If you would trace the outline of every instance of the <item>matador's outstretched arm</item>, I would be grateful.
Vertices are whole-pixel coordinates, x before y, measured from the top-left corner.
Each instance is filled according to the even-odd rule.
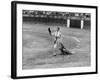
[[[51,37],[51,30],[49,26],[48,31]]]

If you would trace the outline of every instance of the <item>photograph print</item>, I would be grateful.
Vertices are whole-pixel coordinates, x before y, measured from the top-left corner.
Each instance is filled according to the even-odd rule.
[[[22,68],[24,69],[28,69],[47,68],[51,68],[70,67],[77,67],[86,66],[90,66],[91,61],[90,58],[90,48],[91,44],[90,35],[90,30],[91,14],[87,13],[64,12],[48,11],[41,11],[27,10],[23,10],[23,15],[22,36]]]
[[[97,73],[96,62],[97,55],[96,50],[96,31],[97,27],[96,22],[96,13],[97,7],[95,6],[84,6],[66,5],[66,6],[58,4],[35,3],[29,2],[31,3],[23,2],[14,2],[13,7],[14,5],[16,6],[17,5],[15,13],[16,19],[16,32],[17,38],[16,43],[17,41],[16,60],[14,60],[18,62],[14,63],[14,66],[15,64],[17,69],[14,69],[14,67],[12,72],[16,72],[15,76],[16,78],[29,77],[39,77],[54,76],[67,75],[82,74]],[[16,53],[12,53],[13,55]]]

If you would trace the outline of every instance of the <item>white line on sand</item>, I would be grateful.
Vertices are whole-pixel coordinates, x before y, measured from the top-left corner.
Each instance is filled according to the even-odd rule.
[[[80,40],[76,37],[64,36],[63,34],[63,37],[67,38],[69,38],[67,37],[72,38],[78,42],[80,42]]]
[[[76,37],[71,37],[74,39],[78,42],[80,42],[80,40]]]

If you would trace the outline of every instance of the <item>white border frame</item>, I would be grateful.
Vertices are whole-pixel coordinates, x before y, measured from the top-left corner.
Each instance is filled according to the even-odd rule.
[[[95,54],[96,50],[96,42],[95,44],[96,40],[95,38],[96,34],[95,36],[96,32],[95,33],[96,29],[96,9],[88,8],[84,8],[78,7],[80,8],[76,7],[77,8],[73,7],[63,7],[57,6],[37,5],[20,4],[17,4],[17,54],[16,52],[17,56],[17,76],[30,76],[45,75],[58,74],[62,74],[66,73],[64,74],[73,73],[78,73],[91,72],[95,72],[96,66],[95,67],[96,63],[96,52]],[[38,10],[53,11],[72,12],[78,12],[87,13],[91,13],[91,36],[92,34],[91,39],[91,66],[89,67],[81,67],[65,68],[49,69],[40,69],[26,70],[22,70],[22,12],[23,8],[25,10]]]

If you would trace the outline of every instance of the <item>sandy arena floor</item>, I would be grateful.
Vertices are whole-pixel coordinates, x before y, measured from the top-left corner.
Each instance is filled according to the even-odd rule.
[[[49,35],[47,29],[49,28],[47,27],[52,27],[53,30],[53,28],[52,26],[48,25],[40,24],[28,23],[24,23],[23,26],[23,30],[22,34],[23,34],[22,40],[23,44],[22,61],[22,68],[24,69],[28,69],[45,68],[52,68],[69,67],[77,67],[90,66],[90,55],[91,57],[90,52],[90,31],[88,30],[75,29],[73,28],[69,29],[65,27],[61,27],[61,30],[62,34],[66,37],[63,37],[63,43],[67,49],[68,49],[75,52],[73,55],[63,55],[65,56],[61,55],[53,56],[53,48],[52,50],[53,45],[53,41],[51,37]],[[76,38],[80,41],[81,42],[79,42],[75,39]],[[72,37],[76,37],[75,38],[74,38]]]

